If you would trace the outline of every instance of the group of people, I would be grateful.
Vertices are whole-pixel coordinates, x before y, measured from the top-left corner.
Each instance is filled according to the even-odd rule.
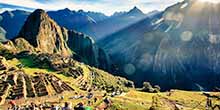
[[[64,96],[61,96],[59,102],[56,102],[59,104],[54,104],[48,103],[40,104],[38,105],[34,103],[30,103],[29,105],[21,106],[17,105],[15,101],[11,101],[9,102],[10,106],[8,109],[9,110],[92,110],[91,106],[98,102],[98,97],[94,97],[94,95],[90,90],[86,96],[85,96],[81,94],[75,93],[75,95],[74,96],[69,98],[70,99],[79,99],[83,98],[88,99],[88,101],[86,105],[82,102],[79,103],[74,106],[72,106],[72,104],[68,102],[66,102],[65,101],[64,106],[59,105],[61,101],[65,100],[64,99]],[[94,107],[97,108],[99,110],[103,110],[103,108],[107,108],[110,107],[111,103],[111,101],[108,97],[107,99],[107,95],[106,93],[102,96],[101,97],[105,99],[101,100],[104,102],[100,106]],[[112,98],[112,95],[116,95],[117,93],[115,92],[110,95]]]
[[[40,104],[41,105],[37,105],[33,103],[32,103],[29,105],[24,106],[20,106],[16,105],[17,104],[13,101],[11,101],[9,102],[11,106],[7,109],[10,110],[92,110],[92,108],[88,106],[83,106],[85,105],[81,102],[76,105],[77,106],[72,107],[70,103],[69,102],[65,102],[63,107],[58,105],[53,105],[53,104],[49,106],[48,105],[44,105]]]

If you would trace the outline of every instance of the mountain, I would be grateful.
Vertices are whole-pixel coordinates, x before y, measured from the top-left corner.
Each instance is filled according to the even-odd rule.
[[[96,40],[99,40],[108,35],[118,31],[132,24],[137,22],[142,19],[146,17],[147,15],[144,14],[141,10],[136,7],[134,7],[134,8],[127,12],[123,12],[117,15],[116,14],[107,19],[101,21],[94,24],[89,24],[85,26],[80,29],[79,30],[79,31],[91,36],[94,36]]]
[[[65,9],[64,9],[56,11],[51,11],[47,12],[51,18],[55,20],[58,24],[59,25],[66,28],[70,30],[73,29],[75,30],[84,26],[85,25],[90,24],[94,24],[97,22],[105,19],[108,18],[107,16],[101,13],[95,12],[90,12],[92,11],[86,12],[82,10],[76,11],[72,11],[67,8]],[[5,29],[6,33],[7,31],[6,38],[11,39],[17,36],[19,31],[22,27],[25,21],[30,14],[31,13],[26,11],[20,10],[17,10],[13,11],[6,11],[1,14],[0,15],[0,26]]]
[[[125,76],[135,81],[135,83],[139,86],[141,81],[149,81],[155,84],[159,84],[164,90],[172,88],[190,90],[213,90],[213,88],[218,87],[219,80],[218,79],[220,66],[218,62],[219,58],[218,56],[219,52],[219,27],[218,23],[220,8],[220,4],[216,4],[194,0],[186,0],[167,8],[165,11],[145,19],[128,27],[108,36],[99,42],[99,45],[104,48],[119,65],[120,71],[122,76]]]
[[[55,11],[49,11],[48,14],[51,18],[55,20],[59,25],[64,27],[68,29],[77,29],[83,26],[83,25],[90,24],[94,24],[96,21],[91,17],[84,13],[80,12],[72,11],[66,8],[66,9]]]
[[[154,80],[154,74],[147,74],[150,70],[152,67],[153,60],[153,56],[155,53],[157,49],[157,47],[160,43],[162,39],[166,34],[157,31],[150,33],[151,32],[153,28],[151,24],[154,20],[158,18],[159,19],[163,14],[164,13],[161,13],[157,14],[152,17],[148,17],[130,26],[110,35],[103,39],[99,41],[98,40],[98,45],[104,49],[110,56],[115,64],[117,64],[119,68],[119,71],[114,73],[117,73],[134,81],[137,86],[141,86],[143,81],[150,81],[155,84],[153,80]]]
[[[107,55],[105,51],[96,45],[94,40],[90,37],[81,33],[74,31],[68,31],[68,32],[69,37],[67,43],[71,50],[72,50],[79,55],[80,58],[79,59],[87,64],[89,64],[93,66],[98,67],[105,70],[110,71],[111,71],[111,62],[108,55]],[[77,56],[76,58],[78,58]]]
[[[144,16],[144,14],[140,9],[135,6],[135,7],[128,12],[127,11],[127,15],[132,16]]]
[[[1,16],[0,21],[0,25],[7,33],[6,32],[6,37],[7,39],[11,39],[17,36],[17,35],[19,31],[22,27],[26,19],[30,13],[31,12],[28,12],[20,10],[16,10],[14,11],[6,11],[1,14],[0,15]]]
[[[63,55],[64,56],[71,56],[71,53],[65,41],[67,40],[67,30],[63,28],[59,27],[59,25],[57,25],[55,21],[54,21],[49,17],[45,11],[39,9],[30,14],[30,15],[27,19],[21,30],[18,35],[18,39],[20,37],[25,39],[26,40],[32,45],[37,48],[44,53],[48,53],[52,54],[53,53],[58,53]]]
[[[64,27],[70,30],[72,29],[77,30],[85,26],[85,25],[89,25],[96,24],[96,22],[98,22],[108,18],[107,16],[102,13],[87,11],[89,12],[82,11],[84,10],[74,11],[69,10],[71,9],[66,8],[65,9],[56,11],[49,11],[47,12],[50,17],[56,21],[59,25]]]
[[[0,28],[0,42],[5,42],[6,41],[5,34],[6,36],[6,32],[1,26]]]
[[[68,30],[63,27],[60,27],[55,21],[51,19],[45,11],[40,9],[38,9],[31,13],[28,17],[18,35],[14,40],[13,38],[13,43],[8,43],[9,45],[19,52],[26,51],[36,52],[39,53],[58,54],[63,56],[64,57],[72,57],[79,61],[81,61],[92,66],[104,69],[105,70],[110,71],[111,64],[107,54],[100,48],[97,46],[92,38],[83,34],[72,30]]]
[[[80,10],[77,12],[88,16],[89,16],[97,22],[104,20],[108,18],[109,17],[104,14],[103,13],[90,11],[86,12],[82,10]]]

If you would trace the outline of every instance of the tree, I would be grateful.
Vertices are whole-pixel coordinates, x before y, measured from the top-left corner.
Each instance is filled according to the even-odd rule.
[[[154,92],[158,93],[158,91],[159,93],[161,89],[159,85],[155,85],[154,88]]]
[[[150,83],[148,82],[143,82],[143,91],[148,92],[154,92],[154,90]]]

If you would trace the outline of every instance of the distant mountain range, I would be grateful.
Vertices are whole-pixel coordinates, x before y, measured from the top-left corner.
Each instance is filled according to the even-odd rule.
[[[16,37],[16,36],[23,25],[26,19],[30,13],[31,12],[28,12],[20,10],[16,10],[14,11],[5,11],[4,13],[0,14],[0,26],[5,29],[6,33],[6,37],[7,39],[11,39],[15,37]]]
[[[219,87],[219,72],[220,68],[219,61],[219,50],[220,36],[219,38],[220,28],[219,22],[220,16],[219,14],[220,10],[220,4],[216,4],[191,0],[186,0],[169,7],[164,11],[151,17],[145,19],[128,27],[110,35],[99,41],[99,45],[105,49],[111,56],[113,60],[119,64],[120,71],[117,73],[124,73],[121,75],[128,77],[136,82],[136,84],[140,86],[142,81],[149,81],[160,85],[166,89],[173,88],[189,90],[211,90],[216,87]]]
[[[72,11],[68,9],[68,8],[56,11],[49,11],[47,12],[50,17],[56,21],[59,25],[64,27],[68,29],[73,29],[84,33],[88,35],[93,37],[94,39],[98,39],[121,29],[137,21],[142,19],[147,16],[140,10],[136,7],[133,8],[133,9],[128,12],[124,12],[120,15],[115,14],[111,16],[106,16],[105,14],[97,12],[92,12],[90,11],[86,12],[82,10],[76,11]],[[1,14],[0,15],[0,26],[5,29],[6,33],[6,37],[7,39],[11,39],[15,37],[18,33],[18,30],[20,30],[26,19],[31,12],[28,12],[20,10],[17,10],[13,11],[6,11]],[[103,29],[105,26],[106,31],[102,31],[99,29]],[[108,29],[106,27],[108,27],[112,29]]]
[[[127,12],[122,12],[116,13],[109,18],[101,21],[94,24],[88,24],[80,29],[78,30],[81,32],[83,32],[91,36],[94,36],[96,40],[98,40],[102,39],[106,36],[116,32],[129,26],[147,17],[149,15],[144,14],[141,10],[136,7],[134,7],[134,8]],[[157,13],[157,11],[154,12]],[[153,13],[149,14],[150,15]]]
[[[72,11],[66,8],[66,9],[55,11],[51,11],[47,12],[50,17],[55,20],[58,24],[67,28],[68,29],[75,29],[75,30],[80,28],[84,26],[84,25],[93,24],[94,24],[99,21],[108,18],[107,16],[101,13],[91,12],[85,12],[82,10],[76,11]]]
[[[62,9],[64,10],[52,11],[48,12],[48,13],[52,19],[53,18],[59,25],[66,27],[68,29],[76,29],[82,26],[90,23],[94,23],[96,22],[95,20],[105,19],[107,16],[104,15],[104,14],[92,12],[85,12],[81,11],[75,12],[76,11],[71,11],[68,9]],[[0,19],[0,26],[2,26],[6,31],[6,38],[11,39],[15,37],[18,33],[18,30],[20,30],[26,19],[30,13],[31,12],[28,12],[20,10],[17,10],[13,11],[6,11],[0,15],[2,19],[1,21]],[[95,18],[93,18],[89,17],[92,16]],[[90,16],[88,16],[89,14]]]

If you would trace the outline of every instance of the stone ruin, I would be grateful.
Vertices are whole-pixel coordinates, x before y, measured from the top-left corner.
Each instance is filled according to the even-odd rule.
[[[65,91],[74,91],[74,89],[60,79],[54,75],[43,73],[35,73],[35,76],[30,76],[23,72],[24,71],[17,70],[15,71],[9,72],[6,74],[2,74],[5,76],[1,76],[0,83],[0,105],[3,104],[4,104],[5,100],[9,99],[14,100],[24,98],[28,98],[39,97],[43,96],[59,94]],[[54,93],[50,93],[48,89],[49,89],[49,86],[51,86],[53,90],[51,90],[56,92]]]
[[[61,71],[60,74],[65,74],[63,75],[74,77],[72,78],[76,79],[81,76],[84,76],[83,71],[84,70],[80,67],[74,68],[76,67],[68,67],[70,68],[66,68]]]

